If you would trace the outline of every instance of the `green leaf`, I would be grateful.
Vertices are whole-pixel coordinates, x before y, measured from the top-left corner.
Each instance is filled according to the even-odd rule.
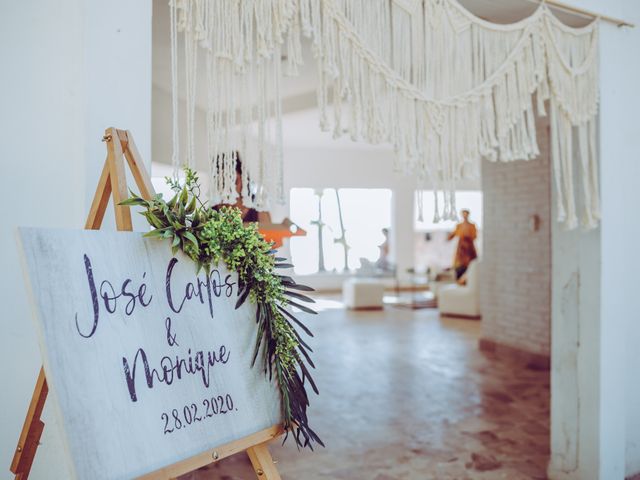
[[[179,194],[175,194],[167,204],[166,204],[169,209],[173,208],[177,201],[179,196]]]
[[[307,361],[312,368],[315,368],[315,365],[309,355],[305,348],[301,345],[299,345],[298,348],[299,352],[300,351]]]
[[[297,303],[290,300],[288,300],[288,304],[298,308],[304,312],[311,314],[317,314],[317,312],[303,305]]]
[[[194,212],[196,205],[196,198],[194,195],[191,200],[186,209],[186,213],[190,215],[193,211]]]
[[[118,203],[118,205],[123,206],[146,206],[148,205],[148,201],[139,197],[135,196],[124,200]]]
[[[292,268],[295,266],[289,263],[278,263],[273,266],[276,268],[282,269],[287,268]]]
[[[304,373],[305,378],[308,379],[313,389],[316,394],[319,394],[319,391],[312,377],[303,362],[299,362],[300,367]]]
[[[185,231],[184,233],[184,237],[188,240],[198,249],[199,249],[199,243],[196,237],[189,231]]]
[[[191,227],[194,228],[198,227],[200,224],[201,223],[200,218],[200,210],[196,210],[192,217],[191,222]]]
[[[264,332],[264,324],[259,324],[258,331],[256,337],[256,341],[254,346],[254,350],[251,365],[252,368],[255,364],[256,360],[259,353],[260,347],[262,343]]]
[[[295,298],[308,303],[315,303],[315,300],[307,296],[291,291],[285,291],[284,294]]]
[[[243,304],[250,293],[251,292],[250,288],[245,288],[242,292],[237,302],[236,301],[235,309],[237,309]]]
[[[185,208],[183,203],[179,203],[178,205],[177,220],[181,225],[185,225],[186,227],[186,215]]]
[[[161,228],[165,226],[164,225],[156,215],[151,211],[147,211],[144,215],[147,219],[149,223],[153,226],[157,228]]]
[[[143,235],[145,237],[152,238],[159,237],[157,238],[162,238],[164,234],[162,231],[163,230],[156,229],[148,232]]]
[[[301,328],[302,328],[305,333],[310,336],[313,337],[313,333],[299,320],[290,312],[283,307],[279,306],[277,308],[284,314],[297,324]]]
[[[311,287],[304,285],[296,283],[289,277],[284,277],[280,276],[282,285],[288,288],[290,288],[296,290],[309,292],[313,292],[316,290]]]

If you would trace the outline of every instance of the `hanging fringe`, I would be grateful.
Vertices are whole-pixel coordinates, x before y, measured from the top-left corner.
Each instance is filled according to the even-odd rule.
[[[495,25],[475,17],[453,0],[427,0],[413,12],[387,0],[322,0],[322,29],[314,31],[320,70],[319,98],[322,128],[329,129],[326,92],[332,91],[334,136],[346,130],[351,137],[373,143],[387,142],[393,145],[397,155],[396,169],[420,178],[429,177],[431,184],[442,186],[443,210],[435,212],[434,219],[457,220],[455,193],[457,181],[479,174],[481,157],[505,162],[534,159],[539,155],[534,114],[534,95],[538,114],[546,115],[545,101],[553,98],[552,117],[556,120],[552,129],[553,162],[559,201],[558,219],[571,229],[577,226],[572,168],[574,129],[578,131],[580,161],[585,208],[581,223],[588,228],[596,227],[599,214],[595,141],[595,120],[598,100],[597,23],[581,29],[569,28],[557,21],[543,3],[530,18],[512,25]],[[416,61],[416,52],[422,52],[425,61]]]
[[[547,115],[546,100],[550,100],[552,162],[558,201],[558,219],[569,228],[577,227],[573,165],[574,152],[578,160],[585,207],[579,218],[587,229],[597,226],[599,217],[598,172],[595,123],[598,110],[598,23],[577,30],[559,23],[544,3],[528,18],[511,25],[493,24],[474,16],[454,0],[427,0],[412,3],[389,0],[172,0],[172,72],[174,103],[174,164],[194,162],[197,45],[204,47],[207,76],[207,135],[213,201],[231,203],[236,201],[235,178],[238,151],[242,160],[242,194],[245,205],[265,210],[273,199],[284,200],[282,164],[281,51],[286,51],[286,74],[296,74],[302,62],[301,35],[310,36],[318,67],[318,99],[321,129],[373,143],[391,143],[396,153],[395,169],[420,179],[421,185],[434,185],[436,204],[435,220],[457,220],[455,193],[457,181],[479,175],[481,157],[504,162],[533,159],[539,155],[534,114]],[[185,43],[186,159],[179,158],[177,116],[177,30],[183,34]],[[438,203],[439,191],[443,200],[441,212]]]
[[[206,130],[207,152],[210,168],[210,199],[213,204],[236,202],[238,195],[236,188],[236,170],[240,163],[242,171],[242,196],[244,205],[265,211],[273,201],[284,202],[282,157],[282,116],[280,87],[282,48],[287,48],[287,74],[296,74],[302,63],[302,51],[300,41],[302,19],[296,0],[172,0],[172,71],[174,116],[174,165],[186,164],[193,166],[195,161],[195,117],[197,109],[196,84],[199,51],[204,54],[206,73]],[[186,150],[184,158],[180,156],[178,132],[178,58],[177,31],[182,35],[184,50],[184,76],[186,135]]]

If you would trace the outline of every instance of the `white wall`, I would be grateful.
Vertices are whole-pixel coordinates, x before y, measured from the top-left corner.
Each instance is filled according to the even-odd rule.
[[[0,263],[3,275],[0,281],[0,302],[5,313],[0,317],[3,345],[0,349],[0,383],[3,387],[0,409],[0,479],[14,478],[8,470],[31,396],[41,362],[16,247],[15,230],[18,225],[64,228],[82,228],[105,155],[105,146],[100,142],[105,127],[116,126],[132,130],[141,154],[148,160],[150,151],[151,1],[130,2],[119,0],[106,4],[84,0],[66,0],[57,2],[0,2],[0,59],[3,65],[0,80],[0,127],[3,143],[0,159],[0,177],[3,181],[0,197],[3,215],[0,230]],[[46,426],[32,472],[32,479],[68,478],[60,445],[60,431],[53,418],[51,407],[53,402],[47,402],[44,415]]]
[[[603,26],[601,38],[601,110],[600,129],[602,209],[601,250],[600,367],[600,430],[601,478],[618,478],[622,472],[628,475],[640,472],[640,382],[637,375],[640,370],[640,311],[636,303],[640,257],[630,250],[629,239],[640,239],[640,224],[634,217],[640,209],[640,123],[638,117],[640,110],[640,96],[637,89],[640,84],[640,63],[637,58],[640,47],[640,4],[634,0],[607,0],[605,10],[636,23],[636,28],[620,30],[610,25]],[[619,412],[627,412],[623,419]]]
[[[540,155],[535,160],[504,163],[484,160],[482,164],[483,214],[483,251],[480,282],[482,321],[482,337],[480,345],[499,349],[505,346],[530,353],[546,366],[550,352],[551,302],[551,232],[555,217],[551,212],[551,176],[548,117],[539,117],[536,122],[537,136]],[[540,221],[538,230],[532,231],[530,222],[532,215],[537,215]]]
[[[151,161],[151,65],[152,45],[151,40],[152,0],[133,1],[119,0],[107,3],[83,0],[84,24],[83,48],[84,54],[83,75],[86,80],[85,109],[85,133],[87,140],[85,151],[87,162],[87,189],[85,197],[88,202],[92,201],[95,180],[99,177],[106,154],[105,145],[98,141],[107,127],[115,127],[130,130],[142,157],[149,168]],[[134,219],[139,227],[146,226],[146,221],[137,214]],[[132,177],[128,176],[128,185],[133,186]]]
[[[581,394],[564,400],[580,406],[580,423],[573,435],[577,442],[577,470],[562,475],[562,468],[556,469],[556,478],[605,479],[619,479],[640,472],[640,382],[637,377],[640,366],[640,314],[636,303],[640,257],[633,252],[635,239],[640,238],[640,224],[635,217],[640,209],[638,190],[640,183],[640,123],[637,116],[640,111],[640,63],[637,58],[640,45],[640,4],[635,0],[573,0],[573,5],[625,19],[636,24],[634,29],[620,29],[609,23],[602,23],[600,40],[601,76],[601,101],[600,134],[602,218],[599,235],[601,259],[599,265],[593,265],[595,231],[570,244],[571,255],[577,255],[583,274],[579,278],[593,284],[599,278],[600,296],[599,306],[590,296],[596,295],[597,285],[586,291],[584,285],[577,291],[585,293],[580,299],[578,331],[561,333],[560,328],[564,326],[555,316],[552,337],[552,385],[560,381],[558,369],[572,368],[561,363],[571,335],[580,341],[575,370],[567,378],[577,378],[576,390]],[[559,414],[558,394],[552,392],[552,417]],[[562,435],[563,422],[552,423],[552,435]],[[584,265],[585,256],[592,259]]]
[[[152,153],[154,162],[163,163],[171,166],[173,150],[172,105],[171,93],[153,83],[152,98]],[[199,162],[197,168],[204,172],[208,172],[209,168],[206,162],[207,156],[207,150],[206,119],[205,114],[201,109],[196,109],[195,134],[195,155]],[[183,159],[186,148],[186,138],[184,130],[180,130],[179,134],[181,158]],[[179,109],[181,120],[185,111],[185,100],[179,99]]]
[[[549,474],[553,478],[574,478],[579,479],[604,478],[622,478],[620,467],[624,460],[624,436],[616,436],[617,447],[612,451],[616,457],[609,455],[604,458],[598,444],[600,405],[599,385],[602,378],[597,351],[600,332],[600,276],[601,232],[599,228],[586,232],[578,230],[566,231],[555,221],[552,225],[552,325],[551,340],[552,358],[551,381],[551,458]],[[619,463],[617,475],[597,476],[601,459],[611,465],[614,460]],[[582,208],[580,192],[577,196],[577,208]],[[554,190],[554,208],[552,215],[556,215],[556,199]]]

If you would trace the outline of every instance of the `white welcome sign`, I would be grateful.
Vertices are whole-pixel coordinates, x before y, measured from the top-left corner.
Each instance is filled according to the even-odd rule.
[[[208,275],[202,270],[197,276],[195,264],[182,254],[172,255],[168,241],[143,238],[141,233],[36,229],[20,229],[26,273],[32,294],[47,379],[59,407],[66,440],[75,476],[81,479],[127,479],[136,477],[280,423],[280,400],[276,386],[267,380],[260,365],[250,368],[256,334],[255,307],[248,302],[236,310],[238,276],[221,266]]]

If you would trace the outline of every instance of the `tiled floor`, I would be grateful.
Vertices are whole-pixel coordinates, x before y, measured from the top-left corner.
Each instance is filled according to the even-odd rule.
[[[328,447],[314,452],[298,452],[292,442],[270,448],[284,480],[366,479],[370,480],[421,479],[544,479],[549,447],[549,372],[528,370],[520,366],[496,360],[477,350],[480,322],[460,319],[440,319],[436,310],[412,311],[389,307],[383,311],[349,312],[339,308],[329,308],[307,321],[316,334],[312,342],[317,370],[314,376],[322,394],[312,399],[310,414],[313,425]],[[240,454],[183,478],[191,480],[219,479],[224,480],[255,479],[246,455]],[[324,307],[338,306],[325,300]]]

